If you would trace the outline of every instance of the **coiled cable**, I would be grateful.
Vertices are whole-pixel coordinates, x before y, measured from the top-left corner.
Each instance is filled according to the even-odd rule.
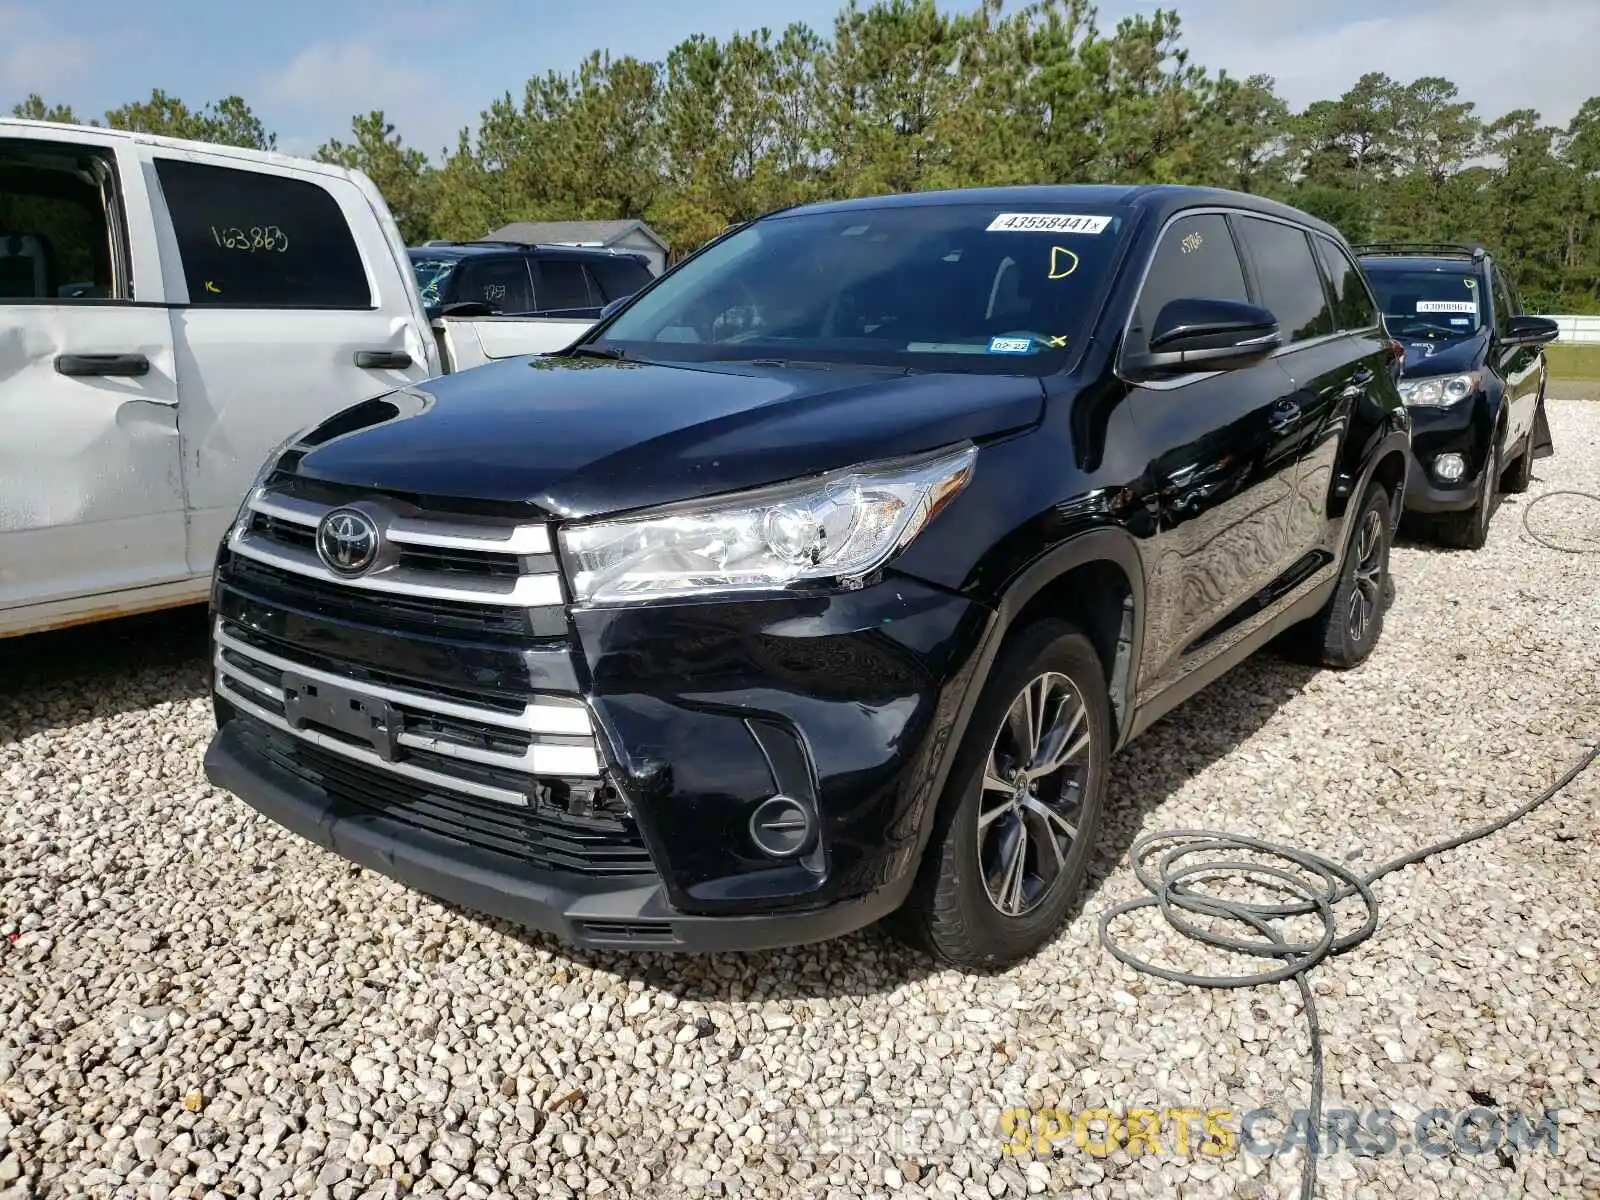
[[[1148,895],[1117,903],[1100,916],[1099,937],[1102,947],[1124,964],[1146,974],[1180,984],[1211,988],[1244,988],[1293,979],[1302,998],[1309,1035],[1311,1070],[1309,1114],[1311,1136],[1306,1139],[1300,1194],[1303,1200],[1314,1198],[1324,1090],[1323,1038],[1307,973],[1325,958],[1347,951],[1370,937],[1378,925],[1378,904],[1371,885],[1395,871],[1502,830],[1546,803],[1600,758],[1598,741],[1552,784],[1529,801],[1495,819],[1390,860],[1364,875],[1309,851],[1236,834],[1188,829],[1158,831],[1137,837],[1129,851],[1129,862]],[[1157,908],[1170,927],[1185,937],[1242,955],[1279,960],[1280,964],[1254,973],[1226,976],[1180,971],[1142,959],[1117,942],[1108,928],[1117,918],[1145,908]],[[1226,899],[1196,887],[1201,879],[1251,880],[1298,898],[1277,904]],[[1287,917],[1316,916],[1323,928],[1320,936],[1310,941],[1290,941],[1274,923]],[[1366,916],[1357,928],[1339,935],[1336,906],[1358,897]],[[1228,935],[1196,925],[1185,914],[1241,924],[1256,931],[1258,938]],[[1152,868],[1148,862],[1157,846],[1171,842]],[[1259,859],[1277,859],[1281,866]]]
[[[1552,540],[1548,536],[1534,531],[1529,523],[1529,515],[1538,504],[1548,499],[1559,496],[1577,497],[1600,506],[1600,495],[1578,490],[1565,489],[1545,492],[1533,498],[1524,508],[1521,522],[1524,532],[1536,542],[1550,549],[1570,554],[1589,554],[1600,553],[1600,511],[1593,524],[1594,533],[1586,538],[1582,544],[1575,546],[1563,545]]]

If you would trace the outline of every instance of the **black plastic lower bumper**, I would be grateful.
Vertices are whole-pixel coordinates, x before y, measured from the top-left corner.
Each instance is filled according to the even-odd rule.
[[[1427,514],[1449,513],[1470,509],[1478,498],[1493,419],[1492,414],[1482,399],[1475,398],[1444,408],[1412,408],[1412,436],[1409,454],[1404,506],[1406,511]],[[1431,470],[1435,457],[1445,453],[1459,454],[1464,459],[1465,471],[1460,481],[1449,483],[1441,482]]]
[[[1408,453],[1407,477],[1404,492],[1404,507],[1406,511],[1428,514],[1462,511],[1471,508],[1479,494],[1481,472],[1467,475],[1458,483],[1444,484],[1438,482],[1413,452]]]
[[[214,785],[226,789],[289,830],[356,863],[444,901],[555,935],[564,942],[585,948],[706,952],[766,949],[830,939],[866,926],[891,913],[903,900],[911,882],[909,874],[874,893],[815,909],[751,915],[691,916],[670,908],[658,878],[643,876],[595,882],[532,869],[514,859],[464,845],[414,827],[372,815],[338,816],[316,788],[260,762],[241,747],[237,727],[229,722],[216,734],[204,757],[205,774]]]

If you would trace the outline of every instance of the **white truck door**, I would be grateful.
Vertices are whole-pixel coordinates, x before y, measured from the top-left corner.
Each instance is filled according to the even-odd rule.
[[[181,396],[182,472],[189,519],[188,561],[192,570],[210,571],[219,542],[268,452],[291,433],[361,401],[429,376],[436,354],[409,268],[362,190],[341,170],[227,157],[226,153],[145,147],[141,150],[174,305],[173,326]]]
[[[162,585],[182,584],[188,572],[180,460],[177,370],[155,236],[137,159],[125,138],[4,121],[0,126],[0,636],[153,606],[167,600]]]

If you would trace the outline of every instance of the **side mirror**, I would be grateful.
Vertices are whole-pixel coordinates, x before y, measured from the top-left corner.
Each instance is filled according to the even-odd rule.
[[[620,296],[605,304],[601,309],[599,315],[599,320],[604,320],[608,318],[616,312],[631,299],[631,296]]]
[[[1503,344],[1514,345],[1546,344],[1558,338],[1559,328],[1557,322],[1549,318],[1527,315],[1518,315],[1510,318],[1506,332],[1500,339]]]
[[[1238,301],[1194,297],[1171,300],[1160,311],[1149,334],[1146,352],[1130,356],[1125,367],[1136,377],[1148,378],[1202,371],[1223,371],[1244,368],[1260,361],[1283,343],[1276,316],[1266,308]]]
[[[440,309],[440,315],[444,317],[474,317],[494,315],[498,310],[484,301],[457,301],[444,306]]]

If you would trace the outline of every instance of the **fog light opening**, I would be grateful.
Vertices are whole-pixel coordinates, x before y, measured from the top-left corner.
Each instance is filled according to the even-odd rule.
[[[804,852],[811,842],[815,831],[815,821],[807,807],[791,797],[779,794],[762,802],[751,815],[749,823],[750,837],[759,850],[770,857],[786,859],[795,857]]]
[[[1453,483],[1462,479],[1465,474],[1465,463],[1463,457],[1455,452],[1437,455],[1433,461],[1433,471],[1437,478],[1444,482]]]

